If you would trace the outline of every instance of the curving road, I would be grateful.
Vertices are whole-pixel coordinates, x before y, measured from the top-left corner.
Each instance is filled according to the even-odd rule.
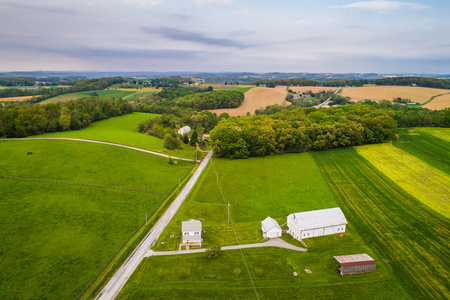
[[[157,240],[164,229],[170,221],[190,192],[211,158],[213,153],[210,150],[209,152],[187,184],[165,213],[128,258],[122,266],[110,280],[101,292],[96,299],[100,300],[109,300],[115,298],[142,260],[148,253],[150,248]]]
[[[135,147],[118,144],[109,142],[105,142],[94,140],[83,139],[73,138],[10,138],[6,139],[0,139],[0,141],[17,140],[62,140],[77,141],[94,143],[115,146],[129,149],[142,152],[151,154],[163,157],[175,159],[177,160],[188,161],[194,162],[195,160],[194,159],[190,159],[182,158],[171,156],[157,152],[143,149]]]

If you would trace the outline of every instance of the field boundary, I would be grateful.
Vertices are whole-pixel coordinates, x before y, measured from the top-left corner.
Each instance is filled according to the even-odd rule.
[[[150,193],[160,194],[164,194],[168,195],[170,193],[157,191],[143,189],[126,187],[116,186],[105,185],[95,184],[84,183],[74,182],[61,181],[53,180],[42,179],[32,178],[12,177],[10,176],[0,176],[0,179],[8,179],[12,180],[31,181],[40,182],[55,183],[84,186],[93,187],[108,188],[121,189],[135,191]]]
[[[436,98],[444,95],[450,94],[450,92],[446,93],[445,93],[432,96],[429,100],[419,105],[419,106],[423,106],[429,103]]]
[[[184,187],[195,172],[198,166],[196,163],[181,181],[180,184],[174,187],[167,197],[162,200],[160,204],[150,215],[147,221],[145,222],[136,229],[124,243],[111,257],[108,261],[92,279],[87,283],[83,289],[74,299],[91,299],[102,289],[108,281],[116,272],[120,268],[122,264],[134,250],[141,241],[149,232],[175,199],[179,193]]]

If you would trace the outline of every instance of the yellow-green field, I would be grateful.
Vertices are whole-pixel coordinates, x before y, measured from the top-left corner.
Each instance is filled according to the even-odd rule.
[[[450,142],[450,128],[434,128],[430,127],[426,128],[421,128],[416,130],[432,135],[436,137],[444,140],[448,142]]]
[[[445,216],[450,216],[450,204],[448,199],[450,198],[450,178],[447,174],[425,163],[419,159],[396,147],[391,144],[379,144],[377,145],[368,145],[356,147],[357,152],[365,158],[390,179],[411,195],[441,214]]]

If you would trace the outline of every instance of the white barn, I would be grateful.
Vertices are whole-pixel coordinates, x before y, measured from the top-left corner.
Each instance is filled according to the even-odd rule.
[[[203,241],[202,234],[202,222],[198,220],[192,219],[185,221],[182,222],[182,245],[193,246],[201,246]]]
[[[289,229],[288,232],[295,238],[299,240],[312,237],[341,233],[345,232],[347,222],[342,210],[338,207],[332,208],[319,210],[296,213],[290,214],[287,218],[287,225]]]
[[[267,217],[266,219],[261,222],[261,226],[264,238],[271,238],[280,237],[282,234],[282,230],[278,223],[273,219],[271,217]]]
[[[178,134],[183,135],[188,134],[191,130],[191,128],[190,127],[186,125],[186,126],[183,127],[178,130]]]

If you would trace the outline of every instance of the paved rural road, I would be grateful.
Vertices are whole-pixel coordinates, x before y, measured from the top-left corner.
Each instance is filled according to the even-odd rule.
[[[280,238],[275,238],[263,243],[246,244],[221,247],[221,250],[231,250],[251,248],[266,247],[276,247],[288,249],[296,251],[305,252],[308,250],[306,248],[298,247],[290,244]],[[172,255],[185,254],[198,253],[205,252],[205,248],[200,249],[185,250],[169,251],[155,251],[149,250],[146,256],[159,256]]]
[[[150,248],[157,240],[164,229],[170,221],[192,189],[201,174],[204,170],[209,161],[212,156],[212,151],[210,151],[202,162],[199,167],[184,188],[165,213],[151,230],[149,233],[137,247],[117,272],[110,280],[102,291],[97,297],[98,300],[105,300],[114,299],[118,294],[129,278],[142,260],[147,254]]]
[[[331,99],[331,95],[327,100],[320,104],[314,107],[320,108],[318,107],[320,107],[324,105],[326,105],[326,103]],[[342,88],[340,87],[333,93],[335,94]]]
[[[0,139],[0,141],[17,140],[64,140],[77,141],[95,143],[108,145],[120,147],[151,154],[164,157],[169,158],[169,157],[177,160],[188,161],[196,161],[192,159],[181,158],[172,156],[171,156],[157,152],[142,149],[130,146],[123,145],[114,143],[98,141],[96,140],[81,139],[73,138],[9,138],[7,139]]]

